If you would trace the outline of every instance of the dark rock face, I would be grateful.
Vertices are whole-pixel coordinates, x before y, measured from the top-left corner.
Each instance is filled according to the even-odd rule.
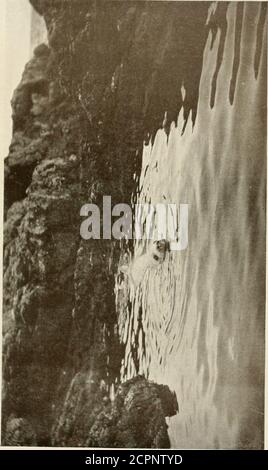
[[[27,66],[21,83],[14,94],[13,105],[14,134],[9,156],[6,161],[6,176],[5,189],[7,214],[5,226],[4,279],[4,380],[3,423],[12,412],[19,418],[29,418],[36,430],[39,442],[47,441],[53,417],[51,413],[51,401],[54,396],[62,367],[65,361],[72,322],[71,314],[74,300],[73,280],[79,236],[79,163],[76,155],[79,139],[79,124],[75,116],[63,113],[64,102],[58,103],[46,77],[46,67],[49,51],[45,46],[37,49],[35,56]],[[32,98],[32,92],[40,81],[46,90],[50,89],[48,95]],[[24,96],[30,97],[27,110],[20,114],[21,110],[26,101]],[[68,125],[69,135],[63,134]],[[40,61],[40,49],[42,53]]]
[[[35,433],[31,425],[26,419],[22,418],[11,418],[7,421],[6,431],[6,435],[5,437],[7,445],[14,446],[21,446],[26,445],[32,446],[36,445],[36,438]]]
[[[111,401],[104,387],[100,388],[98,395],[98,400],[92,403],[90,399],[91,395],[91,390],[95,383],[90,374],[82,374],[78,373],[73,380],[60,419],[53,432],[54,444],[60,446],[115,447],[140,448],[138,447],[159,448],[169,448],[169,442],[165,416],[172,416],[177,413],[178,407],[176,398],[170,391],[167,386],[159,385],[149,382],[143,376],[138,376],[120,385],[117,390],[114,400]]]
[[[181,106],[180,88],[183,81],[186,91],[185,114],[195,113],[203,47],[206,37],[207,4],[196,4],[191,19],[185,3],[168,5],[156,2],[70,1],[31,0],[32,5],[44,16],[48,31],[49,47],[42,45],[36,49],[33,59],[27,64],[21,81],[13,96],[13,137],[5,167],[5,210],[3,378],[4,382],[2,413],[3,444],[8,444],[16,438],[19,445],[49,444],[62,445],[169,446],[164,417],[177,412],[167,390],[139,378],[119,386],[113,405],[106,395],[112,383],[119,383],[119,373],[123,350],[118,338],[114,297],[114,276],[119,256],[119,243],[111,240],[80,240],[80,208],[86,201],[101,205],[103,195],[112,195],[112,204],[120,202],[128,203],[135,186],[133,175],[139,171],[143,142],[161,126],[166,111],[165,127],[175,118]],[[162,393],[167,394],[169,407],[164,406]],[[145,434],[136,431],[144,426]],[[111,419],[112,431],[107,424]],[[194,25],[196,35],[191,34]]]

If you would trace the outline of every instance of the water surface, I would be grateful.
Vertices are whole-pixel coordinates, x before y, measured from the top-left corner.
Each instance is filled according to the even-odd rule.
[[[177,122],[172,124],[168,138],[164,129],[159,129],[154,142],[144,147],[142,170],[137,194],[132,197],[138,202],[189,204],[189,243],[186,250],[170,253],[159,269],[147,271],[142,283],[135,292],[130,290],[126,278],[116,289],[120,331],[126,350],[121,372],[124,381],[140,372],[156,382],[168,384],[177,394],[180,412],[168,422],[172,448],[259,448],[263,446],[264,406],[264,333],[265,311],[265,220],[266,150],[266,4],[246,3],[229,3],[224,24],[213,33],[210,29],[203,57],[203,65],[200,83],[197,115],[194,127],[190,116],[185,127],[182,108]],[[139,248],[136,242],[134,253]]]

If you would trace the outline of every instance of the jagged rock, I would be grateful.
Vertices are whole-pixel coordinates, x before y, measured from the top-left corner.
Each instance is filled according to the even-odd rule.
[[[88,446],[140,448],[142,447],[151,448],[169,448],[170,445],[165,417],[175,415],[178,410],[178,406],[176,398],[170,391],[167,386],[158,385],[147,381],[144,377],[138,376],[120,385],[117,391],[114,401],[99,413],[94,424],[91,429],[86,444]]]
[[[26,419],[22,418],[11,417],[7,423],[6,432],[6,441],[7,445],[14,446],[19,446],[36,445],[36,436],[34,431],[30,423]]]
[[[14,92],[12,100],[12,114],[14,129],[16,131],[24,128],[25,123],[29,116],[33,104],[32,99],[32,94],[37,94],[47,98],[48,96],[48,82],[46,74],[46,66],[49,53],[48,47],[44,45],[35,49],[34,54],[34,58],[28,63],[22,76],[22,79],[19,85]]]
[[[170,446],[165,417],[175,415],[178,410],[178,405],[175,395],[171,393],[167,386],[159,385],[148,381],[142,376],[138,376],[120,385],[116,390],[115,398],[111,401],[107,391],[98,387],[98,383],[92,375],[79,373],[73,380],[66,396],[62,412],[58,419],[54,432],[54,444],[60,446],[118,447],[131,447],[166,448]]]
[[[79,160],[72,157],[78,148],[73,135],[78,136],[79,122],[56,92],[57,86],[46,78],[48,94],[38,113],[32,113],[33,102],[24,116],[25,120],[20,122],[21,130],[14,130],[10,153],[5,163],[6,167],[6,210],[4,264],[4,304],[3,353],[4,365],[3,430],[10,414],[14,413],[22,419],[28,416],[35,425],[38,444],[49,442],[50,427],[53,419],[51,400],[55,393],[62,365],[65,361],[69,334],[72,322],[73,296],[73,280],[76,252],[79,240],[79,211],[80,205]],[[18,93],[13,94],[14,117],[20,110],[16,104],[28,90],[44,81],[49,52],[47,46],[41,46],[35,51],[35,55],[26,68]],[[64,139],[60,139],[62,127],[69,127],[69,133]],[[49,96],[53,90],[53,98]]]

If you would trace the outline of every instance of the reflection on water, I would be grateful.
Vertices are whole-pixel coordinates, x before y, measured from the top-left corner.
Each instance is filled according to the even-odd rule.
[[[209,32],[204,54],[197,115],[194,127],[190,116],[184,131],[183,109],[180,112],[177,123],[173,123],[168,137],[163,129],[158,130],[154,143],[144,147],[143,161],[139,190],[133,198],[139,202],[189,204],[189,245],[185,251],[169,253],[164,263],[155,270],[148,270],[139,288],[135,292],[129,288],[127,280],[118,275],[116,288],[120,333],[125,346],[125,358],[122,364],[122,378],[126,379],[141,372],[152,380],[167,384],[177,393],[179,413],[168,421],[172,447],[185,448],[257,448],[263,446],[264,393],[265,245],[265,195],[266,173],[265,163],[266,103],[266,5],[259,3],[230,3],[227,9],[226,22],[222,28]],[[209,14],[216,14],[214,5]]]

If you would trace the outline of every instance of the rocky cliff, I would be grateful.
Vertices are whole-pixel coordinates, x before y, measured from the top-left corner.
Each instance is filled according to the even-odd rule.
[[[135,187],[134,173],[139,174],[143,142],[154,136],[157,129],[163,125],[168,133],[169,124],[177,115],[182,104],[181,85],[186,88],[185,119],[195,116],[203,49],[206,36],[206,23],[208,4],[196,3],[194,12],[190,13],[186,3],[112,1],[30,0],[36,11],[44,17],[48,32],[48,46],[38,46],[31,61],[27,64],[21,82],[13,95],[13,136],[8,157],[5,164],[5,227],[4,244],[3,397],[2,414],[3,444],[145,447],[169,447],[165,417],[177,412],[176,400],[170,391],[139,376],[124,384],[120,384],[119,369],[124,352],[118,336],[114,294],[114,279],[120,250],[119,242],[108,240],[81,240],[80,235],[80,208],[86,201],[101,205],[103,195],[112,195],[112,203],[129,202]],[[115,397],[110,397],[115,383]]]

